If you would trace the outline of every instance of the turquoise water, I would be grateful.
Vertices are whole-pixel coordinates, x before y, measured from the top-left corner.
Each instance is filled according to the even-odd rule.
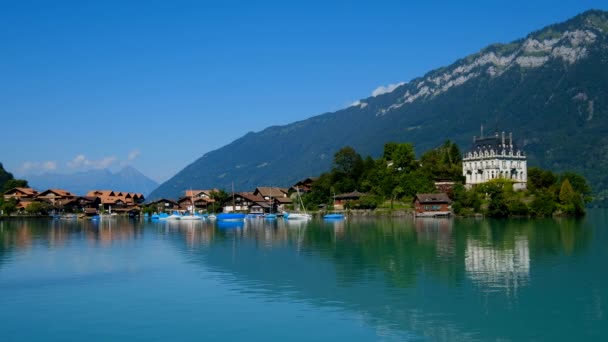
[[[372,219],[331,222],[289,223],[281,221],[250,220],[242,227],[220,227],[206,222],[149,222],[112,219],[98,223],[61,220],[0,221],[0,340],[5,341],[134,341],[199,340],[212,341],[256,340],[441,341],[508,340],[536,341],[608,340],[608,211],[594,210],[583,220],[446,220]]]

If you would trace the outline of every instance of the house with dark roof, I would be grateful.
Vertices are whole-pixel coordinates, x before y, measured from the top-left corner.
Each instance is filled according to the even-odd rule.
[[[293,203],[293,199],[289,195],[289,189],[285,188],[275,187],[257,187],[254,192],[253,191],[254,196],[259,196],[264,198],[267,202],[269,208],[265,208],[265,212],[280,212],[286,210],[285,206]]]
[[[311,191],[312,184],[319,178],[317,177],[309,177],[307,178],[299,181],[290,188],[294,191],[296,191],[296,189],[301,193],[305,193]]]
[[[356,191],[353,192],[336,195],[334,197],[334,209],[337,210],[344,210],[347,203],[350,202],[359,200],[362,197],[367,195],[367,194]]]
[[[433,194],[417,194],[414,198],[415,217],[443,217],[451,215],[451,208],[450,206],[452,202],[449,198],[446,193],[437,193]]]
[[[161,212],[177,210],[179,209],[179,205],[176,201],[169,199],[162,198],[155,201],[148,203],[148,206],[152,207],[156,210],[155,211],[160,213]]]
[[[253,206],[257,206],[263,208],[264,212],[270,212],[271,204],[264,197],[256,195],[252,192],[239,192],[227,199],[223,206],[223,212],[250,212]]]

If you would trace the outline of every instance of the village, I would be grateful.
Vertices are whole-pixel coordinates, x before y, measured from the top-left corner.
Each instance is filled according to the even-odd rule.
[[[230,194],[219,201],[217,194],[221,193],[219,189],[199,190],[186,190],[179,199],[162,198],[147,202],[144,194],[111,190],[92,190],[82,197],[63,189],[49,189],[42,191],[22,187],[10,189],[3,194],[5,201],[13,201],[15,208],[14,213],[4,213],[18,216],[27,215],[38,215],[91,217],[103,214],[137,217],[145,213],[179,212],[212,213],[221,212],[228,213],[235,212],[259,215],[274,213],[280,214],[286,211],[301,210],[297,200],[298,194],[305,194],[310,191],[315,178],[310,177],[300,181],[289,188],[275,187],[256,187],[253,191]],[[445,192],[449,192],[453,182],[437,182],[437,194],[417,194],[414,205],[418,216],[449,216],[451,212],[449,206],[451,201]],[[333,204],[319,206],[318,210],[346,211],[351,204],[368,194],[355,191],[350,193],[336,194],[333,198]],[[34,208],[44,208],[39,213]]]

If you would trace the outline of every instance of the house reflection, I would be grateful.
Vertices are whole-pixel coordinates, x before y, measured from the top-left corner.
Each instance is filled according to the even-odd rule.
[[[528,284],[530,275],[530,254],[527,236],[516,236],[513,246],[508,248],[502,248],[490,245],[486,245],[474,239],[468,239],[466,244],[465,265],[466,272],[468,277],[475,282],[492,290],[500,289],[506,291],[506,293],[516,295],[519,288]]]

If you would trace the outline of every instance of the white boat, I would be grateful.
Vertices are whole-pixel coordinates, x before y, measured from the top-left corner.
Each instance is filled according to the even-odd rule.
[[[174,212],[165,219],[167,220],[178,220],[182,218],[182,217],[183,216],[176,212]]]
[[[304,213],[287,213],[283,216],[289,220],[307,220],[312,219],[312,215],[307,213],[299,192],[299,190],[296,186],[297,196],[298,198],[301,206],[304,211]]]
[[[285,217],[289,220],[307,220],[312,218],[312,216],[311,214],[303,213],[288,213]]]
[[[193,197],[192,193],[192,189],[190,189],[191,196],[190,197],[191,203],[191,207],[189,208],[190,212],[188,214],[182,215],[181,215],[180,219],[183,220],[193,221],[196,220],[202,220],[203,217],[201,215],[197,215],[195,208],[194,200]]]
[[[193,214],[188,214],[180,217],[181,220],[202,220],[203,217],[199,215]]]

